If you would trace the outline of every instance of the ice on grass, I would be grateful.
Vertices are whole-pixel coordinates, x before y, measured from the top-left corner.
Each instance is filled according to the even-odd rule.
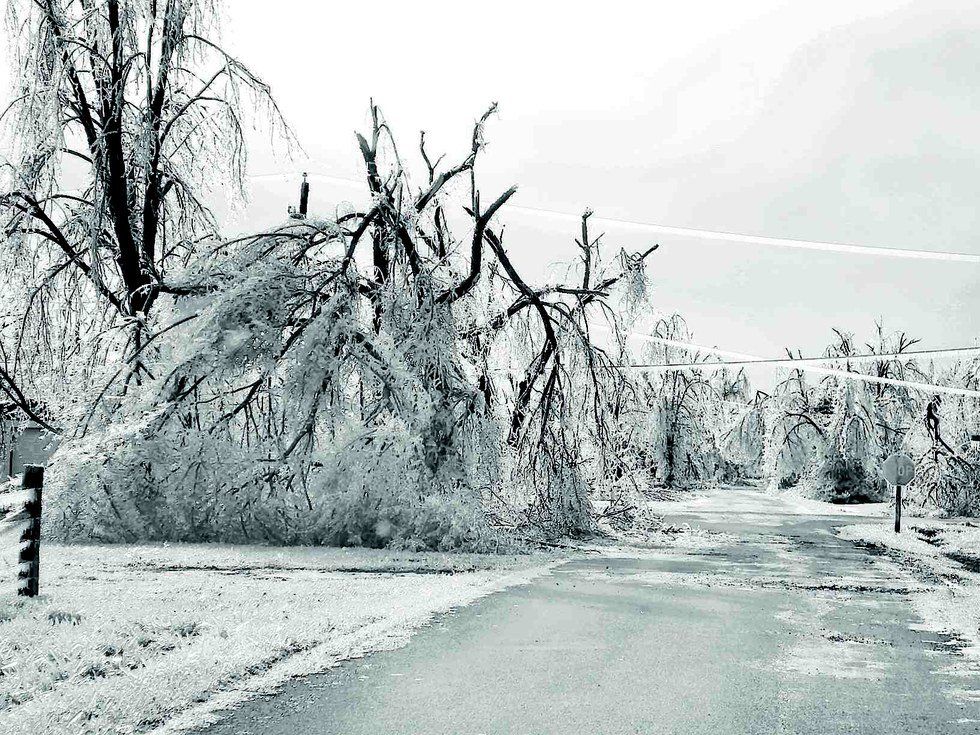
[[[53,735],[76,731],[127,732],[157,728],[173,731],[207,722],[216,711],[298,675],[324,670],[342,659],[400,645],[435,614],[468,603],[495,590],[528,580],[546,569],[551,557],[384,552],[371,550],[224,546],[42,546],[41,596],[33,599],[0,596],[0,731],[8,735]]]

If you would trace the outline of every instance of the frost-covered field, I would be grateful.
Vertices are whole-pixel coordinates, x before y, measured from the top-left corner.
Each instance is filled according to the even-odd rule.
[[[541,555],[518,557],[328,549],[180,545],[170,546],[46,546],[42,557],[42,597],[28,601],[6,596],[0,599],[0,732],[11,735],[53,733],[172,731],[206,722],[218,711],[293,676],[325,669],[341,659],[400,645],[433,615],[467,603],[498,589],[527,581],[548,569],[556,557]]]

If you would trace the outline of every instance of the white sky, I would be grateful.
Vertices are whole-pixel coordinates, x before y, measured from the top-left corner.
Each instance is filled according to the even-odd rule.
[[[980,161],[980,6],[972,1],[722,2],[623,3],[521,2],[259,2],[234,0],[228,8],[224,42],[270,84],[310,159],[292,162],[273,159],[261,135],[252,144],[252,173],[297,172],[358,179],[363,175],[352,131],[367,128],[369,97],[379,103],[410,158],[424,127],[432,148],[458,158],[466,152],[473,120],[495,99],[501,113],[486,131],[490,145],[478,171],[485,199],[517,182],[516,204],[577,213],[589,205],[600,215],[679,226],[818,240],[980,253],[980,215],[976,184]],[[631,248],[661,242],[650,263],[658,308],[683,312],[700,342],[759,355],[779,355],[785,345],[819,353],[836,325],[868,337],[877,318],[922,338],[926,347],[974,345],[980,332],[980,266],[783,250],[607,229],[606,244]],[[573,257],[575,225],[505,210],[508,248],[533,280],[545,279],[545,263]],[[299,177],[256,179],[243,227],[277,222],[294,199]],[[359,200],[359,191],[313,177],[312,208],[328,215],[340,200]]]

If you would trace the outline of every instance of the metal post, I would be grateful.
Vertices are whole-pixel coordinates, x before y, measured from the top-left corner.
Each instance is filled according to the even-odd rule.
[[[307,175],[304,171],[300,194],[300,202],[299,213],[304,219],[308,212],[308,203],[310,186],[307,180]]]
[[[40,546],[41,524],[41,510],[44,467],[35,465],[25,465],[21,488],[30,491],[24,508],[27,518],[27,526],[21,535],[21,542],[27,544],[20,550],[20,560],[18,596],[37,597],[39,590]]]
[[[901,529],[902,490],[903,485],[897,484],[895,487],[895,524],[894,529],[896,533],[900,533]]]

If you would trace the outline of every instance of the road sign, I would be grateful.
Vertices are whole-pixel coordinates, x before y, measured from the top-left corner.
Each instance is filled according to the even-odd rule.
[[[885,461],[882,467],[881,474],[888,483],[895,486],[895,518],[894,529],[896,533],[900,533],[901,527],[902,493],[902,487],[908,484],[913,479],[915,472],[915,465],[912,459],[904,453],[897,452],[890,455]]]
[[[892,453],[885,461],[882,467],[882,476],[890,485],[901,486],[909,484],[914,477],[915,469],[914,461],[907,455],[903,453]]]

